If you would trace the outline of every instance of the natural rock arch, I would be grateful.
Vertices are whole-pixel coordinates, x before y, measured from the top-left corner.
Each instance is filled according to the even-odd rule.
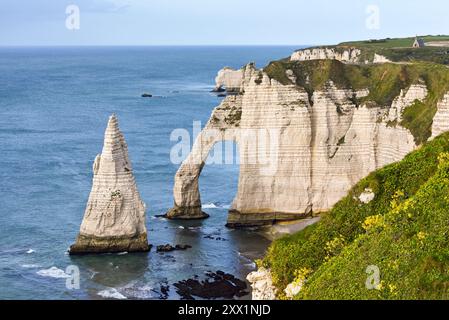
[[[228,227],[268,225],[276,221],[300,219],[309,215],[327,211],[338,201],[362,178],[378,168],[401,159],[416,147],[413,135],[406,128],[390,123],[400,123],[402,110],[417,100],[423,101],[427,95],[427,87],[421,83],[417,83],[404,90],[395,98],[390,106],[382,107],[365,104],[357,105],[353,97],[362,98],[370,94],[368,89],[339,88],[330,80],[321,88],[311,93],[295,83],[291,70],[287,70],[286,75],[292,84],[283,84],[272,78],[262,70],[257,70],[251,63],[241,70],[240,90],[237,95],[229,96],[214,110],[207,124],[195,142],[192,152],[183,163],[175,176],[174,193],[174,206],[167,214],[168,218],[192,219],[208,217],[202,212],[198,183],[198,179],[208,154],[217,141],[232,140],[239,146],[240,164],[238,191],[228,215]],[[272,132],[278,141],[274,170],[266,172],[267,166],[259,160],[266,150],[258,146],[259,137],[255,140],[251,138],[257,130]],[[448,112],[442,107],[447,101],[443,99],[438,108],[434,129],[443,130],[444,116]],[[255,164],[247,160],[251,156],[258,156]]]
[[[234,106],[231,108],[226,104],[224,104],[214,110],[213,114],[203,130],[199,134],[194,143],[191,152],[181,165],[175,176],[174,187],[174,207],[167,212],[167,217],[174,219],[199,219],[206,218],[210,215],[202,211],[199,187],[199,178],[208,156],[210,152],[214,147],[216,143],[224,141],[232,141],[238,145],[238,119],[241,108]],[[236,103],[237,97],[228,97],[227,99],[232,100],[232,103]]]

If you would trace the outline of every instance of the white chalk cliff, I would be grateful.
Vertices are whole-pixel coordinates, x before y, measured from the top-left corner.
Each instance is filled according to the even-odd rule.
[[[295,51],[290,58],[291,61],[297,61],[320,60],[329,59],[333,60],[337,60],[343,62],[352,63],[356,63],[360,61],[361,50],[356,48],[337,48],[328,48],[325,47],[321,48],[314,48]]]
[[[133,251],[149,251],[145,222],[145,204],[141,199],[133,175],[131,163],[128,154],[127,145],[123,135],[119,129],[116,116],[112,115],[109,120],[105,134],[102,153],[95,158],[93,169],[93,184],[78,237],[75,244],[70,247],[70,254]]]
[[[445,132],[449,131],[449,94],[448,92],[438,104],[437,107],[437,111],[433,119],[432,128],[432,138],[433,138]]]
[[[359,180],[378,168],[399,160],[417,147],[414,137],[408,129],[400,125],[403,110],[417,101],[423,101],[429,93],[424,82],[420,81],[402,90],[389,106],[381,106],[365,103],[358,105],[354,102],[354,97],[360,98],[369,95],[369,89],[358,90],[338,87],[330,80],[325,87],[311,93],[295,83],[295,75],[287,70],[286,75],[292,84],[282,84],[262,70],[258,70],[250,63],[238,73],[233,72],[231,76],[234,88],[239,84],[239,94],[226,97],[218,107],[214,109],[208,122],[196,140],[189,156],[182,164],[175,177],[174,190],[174,207],[167,213],[167,217],[185,219],[207,217],[206,213],[202,212],[198,183],[198,179],[209,152],[218,141],[233,140],[238,146],[240,157],[240,170],[238,190],[229,212],[228,227],[256,226],[282,220],[292,220],[327,211],[349,191]],[[449,129],[449,94],[438,105],[438,109],[432,129],[433,136]],[[354,60],[357,55],[357,50],[333,58]],[[220,73],[220,79],[226,78],[225,73],[233,71],[228,69]],[[324,56],[332,57],[332,51]]]
[[[237,92],[240,90],[241,82],[243,75],[243,69],[235,70],[228,67],[225,67],[219,71],[215,79],[216,85],[214,91],[226,90],[228,92]]]
[[[262,267],[248,274],[247,278],[248,282],[250,282],[252,290],[252,300],[275,300],[277,291],[273,283],[271,273],[268,269]]]

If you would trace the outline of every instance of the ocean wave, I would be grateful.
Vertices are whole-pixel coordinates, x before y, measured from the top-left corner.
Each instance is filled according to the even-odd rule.
[[[36,251],[32,249],[28,249],[30,250],[26,251],[27,254],[30,254],[35,252]]]
[[[204,209],[218,208],[217,207],[215,203],[206,203],[208,204],[203,204],[202,207]]]
[[[41,266],[37,264],[24,264],[20,266],[23,268],[40,268]]]
[[[66,278],[71,277],[62,270],[54,266],[48,269],[43,269],[36,272],[38,275],[46,277],[59,278]]]
[[[127,299],[127,297],[120,293],[117,289],[113,288],[111,288],[109,289],[103,290],[98,292],[97,294],[102,297],[112,299],[117,299],[122,300]]]
[[[145,286],[137,287],[133,287],[125,289],[124,290],[126,294],[134,299],[151,299],[156,297],[154,293],[155,292],[153,287],[149,285],[143,285]]]
[[[230,205],[228,204],[222,204],[218,202],[212,202],[204,204],[202,206],[203,209],[213,209],[218,208],[229,209],[230,207]]]

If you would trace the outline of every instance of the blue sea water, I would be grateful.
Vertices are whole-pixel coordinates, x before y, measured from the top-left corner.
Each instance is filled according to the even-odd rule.
[[[170,150],[176,142],[170,141],[170,133],[178,127],[192,131],[193,120],[205,124],[213,108],[221,101],[211,92],[217,71],[226,65],[237,68],[252,60],[261,68],[271,60],[287,56],[296,48],[290,47],[24,47],[20,48],[0,48],[0,299],[102,299],[106,298],[161,299],[160,285],[170,285],[169,299],[179,298],[172,283],[211,271],[220,270],[231,273],[242,279],[254,268],[254,259],[262,256],[269,242],[256,232],[225,229],[227,210],[236,192],[238,177],[238,165],[207,165],[199,181],[204,210],[210,214],[210,218],[202,221],[169,221],[154,216],[166,212],[172,205],[173,178],[179,165],[170,162]],[[93,159],[101,151],[105,127],[110,113],[116,113],[127,142],[139,190],[147,206],[147,223],[149,242],[154,245],[169,243],[192,244],[192,249],[161,254],[154,251],[144,254],[107,254],[95,256],[70,257],[65,252],[76,238],[91,186]],[[81,273],[79,289],[67,289],[63,271],[70,265],[76,265]],[[145,91],[155,96],[149,99],[139,97]],[[206,236],[219,237],[226,240],[214,240]]]

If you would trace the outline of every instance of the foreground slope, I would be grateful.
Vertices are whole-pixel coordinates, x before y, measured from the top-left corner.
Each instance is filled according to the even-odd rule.
[[[387,298],[410,299],[447,298],[449,278],[449,230],[447,222],[449,218],[449,134],[445,133],[408,155],[401,161],[387,166],[372,173],[351,189],[347,196],[337,203],[335,207],[316,224],[298,233],[273,242],[262,264],[271,269],[273,280],[280,292],[299,275],[308,278],[296,298],[307,299],[366,299]],[[380,282],[371,291],[365,286],[368,275],[366,271],[368,266],[377,266],[380,272]],[[374,198],[369,202],[362,196],[368,190],[374,194]]]

